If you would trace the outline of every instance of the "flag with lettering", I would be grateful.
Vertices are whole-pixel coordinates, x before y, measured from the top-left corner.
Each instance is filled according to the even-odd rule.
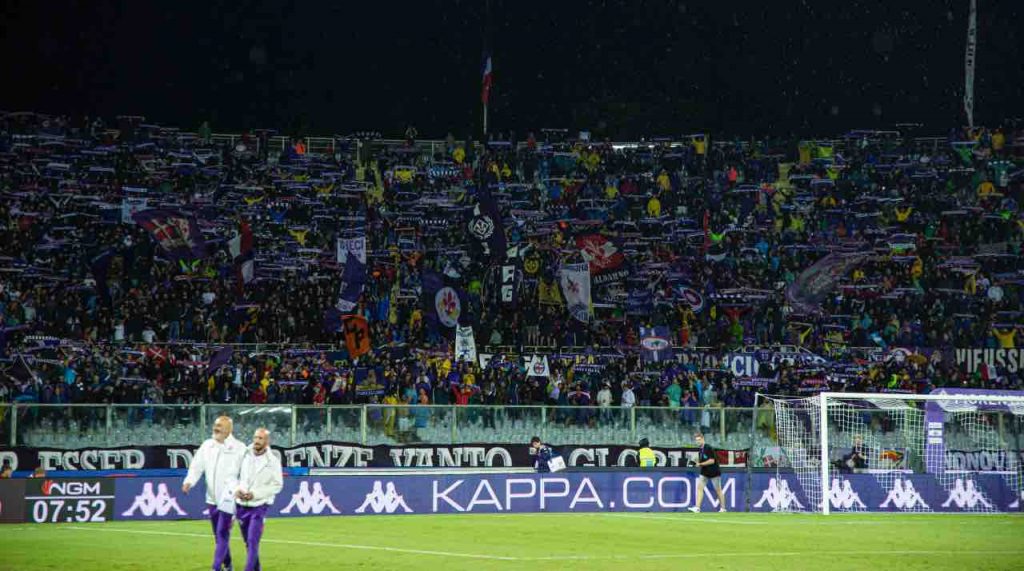
[[[625,265],[625,257],[615,242],[600,234],[584,234],[576,237],[576,243],[583,258],[587,261],[594,285],[601,285],[623,280],[627,277],[628,271]]]
[[[339,291],[339,297],[336,306],[342,312],[351,312],[356,308],[365,284],[367,269],[367,256],[365,235],[356,238],[338,239],[336,254],[338,262],[343,265],[342,281]]]
[[[206,245],[195,218],[177,210],[167,209],[149,209],[137,212],[132,215],[133,220],[142,227],[147,230],[173,261],[187,259],[206,258]]]

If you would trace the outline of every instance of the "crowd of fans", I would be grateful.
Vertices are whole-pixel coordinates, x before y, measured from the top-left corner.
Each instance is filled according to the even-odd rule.
[[[955,349],[1014,348],[1024,323],[1024,218],[1021,168],[1024,133],[1011,129],[957,131],[922,140],[892,132],[853,132],[824,141],[717,141],[705,135],[627,145],[531,134],[524,140],[419,142],[385,142],[372,137],[334,137],[319,147],[298,139],[274,148],[268,131],[252,132],[228,143],[204,126],[194,135],[125,118],[112,130],[99,121],[11,113],[0,119],[0,402],[83,403],[365,403],[751,406],[755,390],[806,395],[820,389],[913,392],[964,385],[1022,389],[1022,372],[1004,367],[968,369],[954,358]],[[371,351],[353,360],[343,331],[329,319],[345,286],[337,240],[366,237],[366,278],[353,313],[366,319]],[[489,363],[454,359],[455,329],[435,319],[421,279],[430,270],[464,292],[461,323],[472,326],[478,353],[492,356]],[[191,258],[172,257],[131,215],[148,209],[175,209],[194,218],[203,235],[203,251]],[[583,321],[567,308],[558,269],[582,261],[594,275],[589,314]],[[484,252],[470,227],[486,196],[497,204],[508,253]],[[847,256],[832,284],[813,299],[787,296],[806,271],[827,256]],[[254,279],[242,280],[230,246],[244,225],[253,233]],[[641,326],[666,331],[676,352],[668,358],[651,359],[639,333]],[[514,306],[501,297],[498,274],[502,265],[513,266]],[[737,375],[727,356],[752,354],[761,367]],[[547,375],[531,374],[522,357],[547,356]],[[599,280],[594,255],[616,263]],[[580,248],[584,237],[597,237],[601,253]],[[235,347],[227,361],[209,366],[222,347]]]

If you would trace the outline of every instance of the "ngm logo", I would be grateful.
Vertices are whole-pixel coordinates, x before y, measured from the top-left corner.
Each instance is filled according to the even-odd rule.
[[[56,495],[59,496],[84,496],[101,495],[101,489],[99,481],[94,483],[70,481],[65,482],[50,480],[46,480],[42,483],[41,490],[42,494],[46,496]]]

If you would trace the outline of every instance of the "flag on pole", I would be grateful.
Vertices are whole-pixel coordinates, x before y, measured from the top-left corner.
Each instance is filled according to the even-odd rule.
[[[492,61],[489,54],[485,58],[482,81],[482,103],[486,106],[489,102],[490,91],[492,86]]]

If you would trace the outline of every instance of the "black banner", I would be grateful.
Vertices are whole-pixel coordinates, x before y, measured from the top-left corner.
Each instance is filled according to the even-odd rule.
[[[284,467],[530,467],[534,463],[527,443],[502,444],[480,443],[450,445],[362,446],[345,442],[322,441],[290,447],[273,447],[274,453],[279,454]],[[102,470],[181,469],[187,468],[198,446],[174,445],[112,448],[62,449],[21,447],[0,450],[0,459],[9,460],[15,470],[31,470],[39,466],[47,470]],[[563,456],[569,466],[613,467],[638,467],[636,447],[594,444],[554,446]],[[685,467],[689,459],[695,458],[697,448],[654,448],[660,466]],[[723,450],[718,453],[722,466],[741,467],[746,466],[746,450],[730,451]]]
[[[0,523],[16,523],[25,521],[25,479],[5,479],[0,481]]]

